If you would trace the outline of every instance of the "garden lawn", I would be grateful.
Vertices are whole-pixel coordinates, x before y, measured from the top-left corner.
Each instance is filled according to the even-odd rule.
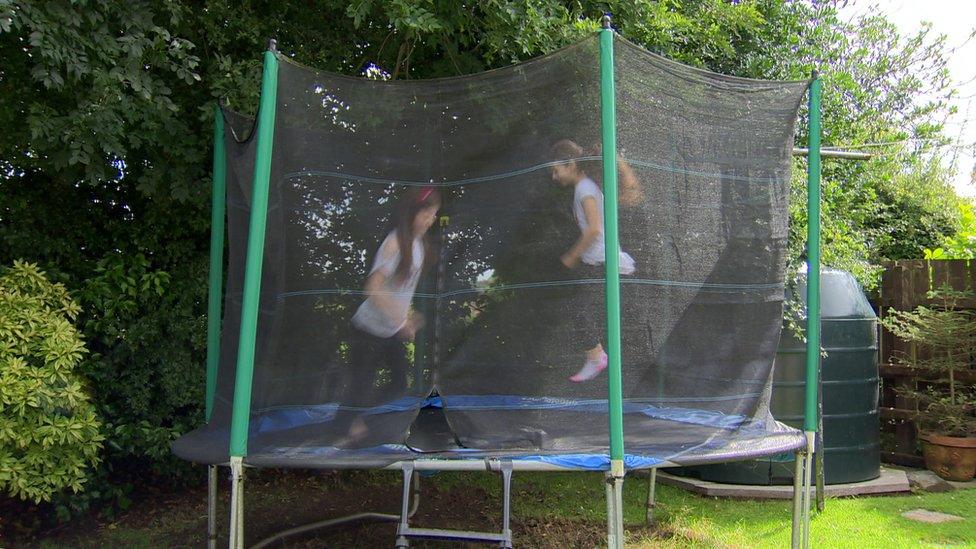
[[[790,537],[790,501],[731,500],[702,497],[668,486],[658,485],[657,526],[643,526],[646,478],[629,476],[625,484],[625,517],[629,547],[789,547]],[[812,517],[812,545],[816,547],[976,547],[976,490],[963,490],[949,493],[880,497],[828,499],[825,511]],[[310,473],[262,471],[249,474],[246,496],[246,537],[249,544],[284,528],[363,510],[397,513],[399,506],[399,475],[389,472]],[[515,473],[513,487],[513,529],[517,547],[593,547],[605,544],[605,507],[602,475],[593,473]],[[139,499],[130,510],[111,522],[80,521],[30,540],[0,539],[1,546],[80,547],[198,547],[205,542],[206,490],[194,489],[181,494],[157,494]],[[443,473],[422,479],[423,501],[412,525],[492,530],[500,526],[500,477],[484,473]],[[392,546],[395,529],[393,524],[373,523],[350,526],[292,540],[285,547],[355,547]],[[961,521],[938,524],[919,523],[901,517],[902,512],[920,508],[964,517]],[[220,509],[221,544],[226,544],[227,479],[223,479]],[[416,547],[444,547],[450,545],[418,542]]]

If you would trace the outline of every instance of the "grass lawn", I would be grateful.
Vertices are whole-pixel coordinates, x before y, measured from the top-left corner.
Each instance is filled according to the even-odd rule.
[[[912,495],[897,497],[830,498],[823,513],[814,516],[811,529],[811,544],[816,547],[976,547],[976,489],[949,493]],[[657,529],[646,531],[638,526],[643,522],[646,479],[631,479],[625,493],[625,520],[627,525],[636,525],[627,543],[636,547],[788,547],[790,543],[791,502],[786,501],[737,501],[698,496],[669,486],[658,486],[656,516],[660,524]],[[549,494],[537,499],[521,497],[514,502],[517,515],[540,517],[568,516],[604,521],[605,507],[600,479],[589,475],[552,474],[548,475],[527,475],[520,483],[520,490],[538,494]],[[902,512],[919,508],[963,516],[963,521],[938,524],[924,524],[900,517]]]
[[[976,489],[948,493],[899,496],[828,499],[826,511],[813,517],[812,544],[816,547],[976,547]],[[702,497],[667,486],[658,486],[657,526],[647,528],[643,523],[646,479],[637,477],[625,482],[626,523],[629,547],[789,547],[790,537],[790,503],[786,501],[740,501]],[[399,477],[391,472],[308,473],[264,471],[249,474],[246,496],[246,539],[251,544],[276,531],[307,522],[364,510],[396,512],[399,506]],[[517,547],[592,547],[604,544],[605,508],[602,475],[589,473],[518,473],[514,476],[513,527]],[[129,512],[110,523],[77,522],[32,540],[0,540],[0,546],[61,547],[199,547],[204,543],[206,518],[205,489],[195,489],[179,494],[158,494],[140,499]],[[500,523],[500,477],[488,474],[445,473],[422,479],[424,499],[413,525],[494,530]],[[359,547],[392,546],[395,529],[391,524],[374,523],[345,527],[290,541],[286,547]],[[965,520],[939,524],[923,524],[900,517],[901,512],[919,508],[962,516]],[[220,544],[226,544],[227,485],[221,487]],[[421,542],[417,547],[443,547],[451,545]]]

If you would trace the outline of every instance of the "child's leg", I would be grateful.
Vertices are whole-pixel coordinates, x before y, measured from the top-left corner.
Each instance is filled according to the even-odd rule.
[[[606,328],[605,297],[605,284],[595,283],[582,284],[577,309],[577,316],[575,324],[580,329],[581,339],[578,344],[584,354],[585,358],[583,366],[570,380],[576,382],[586,381],[594,378],[606,368],[607,357],[602,344]],[[580,278],[585,279],[595,280],[604,278],[604,270],[602,266],[583,265],[580,269]]]
[[[377,370],[381,368],[384,361],[384,340],[366,333],[359,330],[353,330],[350,352],[351,359],[348,368],[348,374],[345,386],[345,397],[342,404],[355,407],[367,407],[375,404]]]
[[[409,393],[407,375],[411,366],[407,356],[407,350],[404,342],[395,336],[386,341],[383,352],[384,360],[384,364],[389,370],[389,382],[380,387],[384,397],[391,400]]]
[[[599,359],[603,353],[605,355],[605,350],[602,343],[597,343],[597,345],[586,350],[585,352],[588,359]]]
[[[369,433],[363,415],[369,407],[376,405],[376,373],[383,363],[383,340],[354,328],[351,333],[350,344],[350,359],[342,389],[342,396],[339,400],[340,408],[334,421],[339,447],[356,447]]]

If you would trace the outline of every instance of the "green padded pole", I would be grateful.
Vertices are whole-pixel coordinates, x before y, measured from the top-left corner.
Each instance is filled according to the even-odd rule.
[[[270,179],[272,148],[274,133],[278,69],[278,62],[274,51],[265,51],[260,103],[258,113],[252,199],[248,233],[239,345],[238,351],[232,414],[230,456],[245,456],[247,452],[247,441],[258,314]]]
[[[226,191],[226,154],[224,136],[224,119],[218,104],[215,109],[213,156],[212,207],[209,281],[208,300],[208,320],[205,419],[209,422],[212,412],[215,392],[220,350],[221,312],[223,269],[223,256],[225,225]]]
[[[601,115],[604,194],[605,263],[606,277],[607,344],[609,385],[610,458],[618,463],[621,470],[624,454],[622,408],[621,338],[620,315],[619,246],[617,205],[616,130],[613,34],[608,18],[604,19],[604,27],[600,32]]]
[[[809,91],[809,142],[808,165],[808,222],[807,245],[808,249],[807,276],[807,316],[806,383],[804,417],[804,432],[815,432],[817,428],[817,390],[820,359],[821,334],[820,287],[820,264],[821,258],[820,225],[821,221],[820,208],[820,190],[821,178],[820,159],[821,121],[821,81],[815,72]]]

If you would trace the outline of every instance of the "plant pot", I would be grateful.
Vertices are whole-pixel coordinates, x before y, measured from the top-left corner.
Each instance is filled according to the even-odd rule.
[[[944,479],[954,481],[967,481],[973,479],[976,474],[976,437],[954,437],[930,433],[926,433],[920,437],[923,441],[923,454],[927,468]]]

